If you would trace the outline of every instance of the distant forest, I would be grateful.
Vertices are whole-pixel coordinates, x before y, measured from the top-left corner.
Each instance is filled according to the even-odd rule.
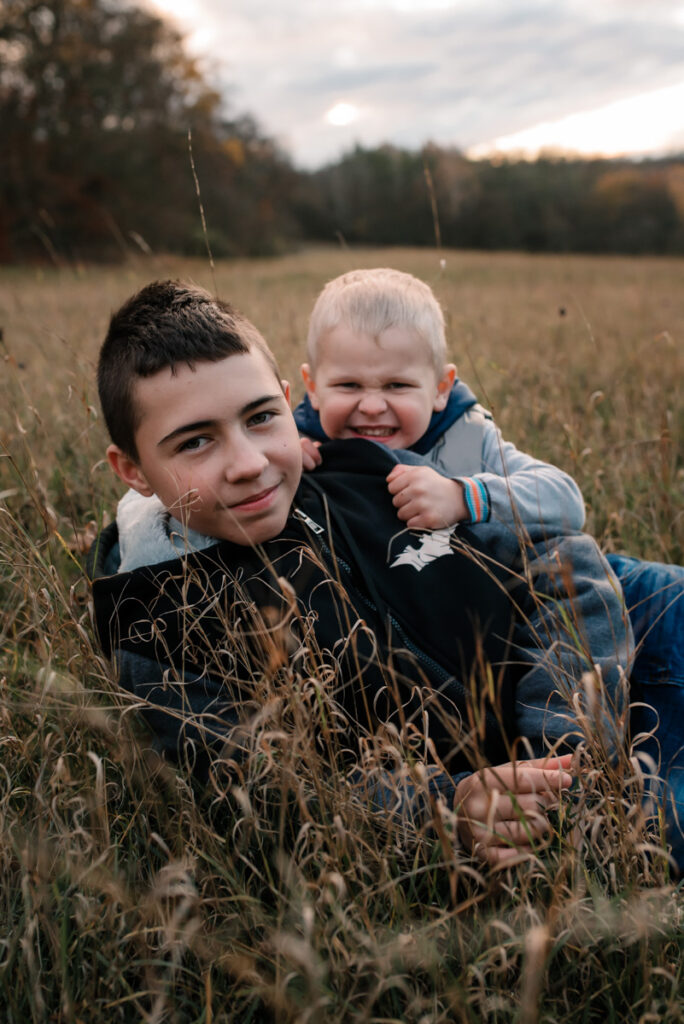
[[[355,244],[416,245],[557,252],[684,253],[684,155],[657,160],[584,160],[549,156],[535,161],[469,161],[460,151],[429,144],[416,152],[385,145],[372,149],[357,147],[335,163],[310,173],[295,168],[287,154],[247,115],[230,117],[175,28],[147,11],[110,0],[3,0],[0,12],[0,262],[39,261],[56,263],[123,258],[133,250],[202,254],[207,251],[197,191],[201,196],[210,247],[215,257],[277,253],[305,241],[344,241]]]

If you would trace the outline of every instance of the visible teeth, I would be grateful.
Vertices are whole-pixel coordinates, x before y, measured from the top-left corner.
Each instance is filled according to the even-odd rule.
[[[395,428],[353,428],[356,432],[364,435],[365,436],[390,436],[395,432]]]

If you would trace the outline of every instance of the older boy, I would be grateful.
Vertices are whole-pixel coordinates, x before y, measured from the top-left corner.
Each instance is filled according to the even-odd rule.
[[[500,795],[487,828],[480,824],[493,774],[479,764],[503,762],[517,735],[515,669],[505,669],[511,606],[506,589],[525,590],[525,582],[490,562],[486,550],[465,529],[456,545],[443,538],[423,547],[422,563],[417,567],[411,538],[398,533],[384,480],[395,460],[385,448],[370,444],[360,470],[354,464],[358,446],[330,444],[322,468],[300,483],[301,452],[286,393],[266,344],[249,321],[203,291],[177,282],[158,282],[140,291],[113,316],[100,356],[97,385],[112,441],[106,454],[113,470],[136,494],[124,500],[119,522],[104,530],[95,555],[93,591],[98,632],[106,653],[116,659],[122,685],[137,695],[164,750],[206,772],[209,759],[229,741],[239,746],[240,729],[258,710],[263,684],[293,666],[319,680],[332,679],[347,748],[389,726],[409,744],[419,735],[445,771],[433,776],[433,784],[460,806],[460,835],[489,861],[498,861],[525,847],[548,826],[544,810],[570,782],[567,757],[550,763],[504,764],[496,770]],[[544,753],[549,716],[543,702],[527,739],[534,752]],[[518,808],[532,817],[521,823]]]

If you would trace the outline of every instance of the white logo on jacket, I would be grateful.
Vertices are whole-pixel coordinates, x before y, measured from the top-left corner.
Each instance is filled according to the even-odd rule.
[[[394,559],[389,568],[393,568],[403,565],[410,565],[419,572],[426,566],[438,558],[453,554],[450,541],[454,527],[428,532],[422,534],[418,548],[410,544]]]

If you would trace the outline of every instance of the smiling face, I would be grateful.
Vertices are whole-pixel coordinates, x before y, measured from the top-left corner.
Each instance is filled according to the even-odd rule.
[[[328,332],[319,340],[315,370],[304,363],[302,373],[312,405],[319,413],[323,431],[331,438],[361,438],[381,442],[391,448],[407,448],[416,443],[427,429],[433,412],[444,410],[455,375],[455,366],[447,363],[440,376],[436,372],[428,344],[412,330],[396,326],[385,329],[377,338],[341,325]]]
[[[260,543],[274,537],[283,529],[301,474],[301,446],[289,406],[287,384],[279,382],[262,354],[255,349],[214,362],[197,362],[192,369],[185,363],[136,380],[133,400],[141,419],[135,435],[138,457],[136,462],[112,444],[106,452],[111,466],[124,482],[144,495],[156,494],[169,512],[186,526],[206,535],[245,545]]]

